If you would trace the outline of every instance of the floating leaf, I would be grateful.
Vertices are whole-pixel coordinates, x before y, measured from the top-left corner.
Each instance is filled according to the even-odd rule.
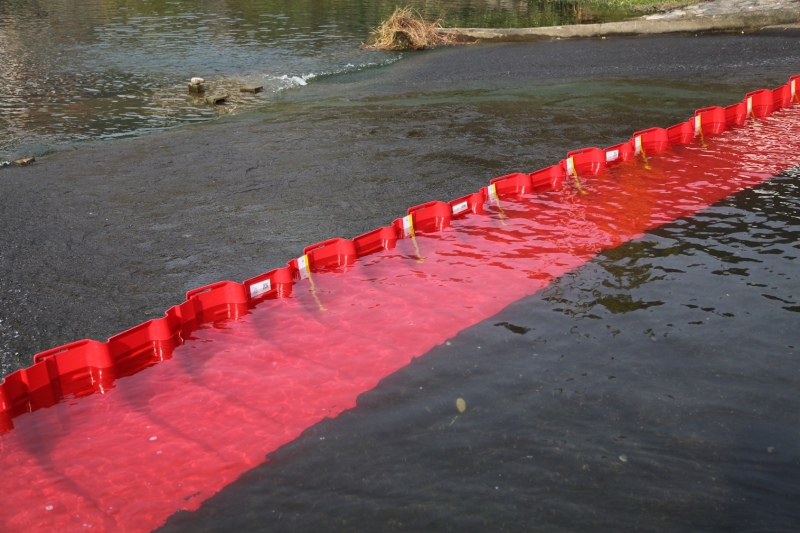
[[[462,398],[458,398],[456,402],[456,405],[460,413],[463,413],[466,409],[466,403],[464,399]]]

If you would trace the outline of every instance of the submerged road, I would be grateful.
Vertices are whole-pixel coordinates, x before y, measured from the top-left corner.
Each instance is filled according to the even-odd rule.
[[[304,246],[335,236],[350,238],[385,224],[404,214],[407,207],[431,200],[448,200],[478,189],[493,177],[515,171],[532,171],[557,162],[567,151],[587,146],[609,146],[625,140],[636,130],[684,121],[698,108],[739,102],[747,91],[778,86],[800,71],[799,29],[751,34],[621,38],[459,47],[416,54],[388,68],[318,80],[263,112],[233,121],[181,129],[136,140],[53,155],[27,167],[0,169],[0,361],[3,375],[30,364],[34,353],[82,338],[102,339],[154,317],[181,301],[186,290],[224,279],[239,281],[271,269],[300,254]]]

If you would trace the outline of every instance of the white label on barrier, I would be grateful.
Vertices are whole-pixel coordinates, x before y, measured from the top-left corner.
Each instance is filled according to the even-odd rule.
[[[252,299],[258,296],[271,290],[271,280],[266,280],[261,282],[256,283],[250,286],[250,295]]]
[[[609,150],[611,151],[606,152],[606,161],[608,162],[616,160],[619,156],[619,150]]]
[[[498,198],[496,190],[496,185],[492,184],[488,187],[488,191],[490,199],[494,200],[498,200]]]
[[[750,98],[747,98],[747,110],[746,112],[749,117],[752,113],[752,97],[748,97]]]
[[[460,213],[468,209],[468,203],[465,201],[455,205],[452,207],[452,211],[453,215],[459,214]]]
[[[642,150],[641,136],[639,136],[635,138],[635,154],[633,155],[638,155]]]
[[[411,215],[402,218],[404,235],[406,236],[410,236],[411,234]]]
[[[567,169],[567,174],[570,175],[577,175],[576,171],[575,170],[573,157],[569,157],[566,161]]]
[[[304,279],[308,277],[308,267],[307,262],[305,254],[297,259],[298,268],[300,275],[300,279]]]
[[[701,115],[697,115],[695,118],[694,125],[695,130],[694,133],[695,137],[701,133]]]

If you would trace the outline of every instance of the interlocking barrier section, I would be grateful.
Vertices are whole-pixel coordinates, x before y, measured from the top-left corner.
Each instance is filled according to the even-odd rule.
[[[405,217],[352,240],[332,239],[305,248],[302,255],[279,268],[239,283],[223,281],[189,291],[186,301],[169,309],[164,318],[149,321],[102,342],[83,340],[37,354],[32,366],[7,376],[0,386],[0,462],[3,474],[0,531],[93,530],[150,531],[178,509],[190,510],[313,424],[355,406],[357,396],[421,354],[594,257],[599,252],[639,237],[647,230],[698,211],[719,200],[800,163],[800,76],[793,76],[783,88],[750,92],[739,105],[702,108],[684,123],[636,132],[629,141],[606,149],[590,148],[573,151],[557,164],[529,174],[515,173],[493,179],[484,189],[449,202],[433,201],[409,209]]]

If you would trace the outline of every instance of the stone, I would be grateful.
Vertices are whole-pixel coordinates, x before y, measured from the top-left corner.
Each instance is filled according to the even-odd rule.
[[[26,157],[28,158],[23,158],[15,160],[13,163],[18,166],[26,166],[34,162],[35,161],[35,157]]]
[[[244,86],[240,88],[241,93],[242,92],[254,93],[258,93],[263,90],[263,86],[257,85],[250,85],[248,86]]]
[[[205,80],[203,78],[197,77],[192,77],[190,81],[191,84],[198,85],[203,84]]]
[[[188,86],[189,92],[194,93],[204,93],[205,91],[205,86],[201,83],[202,84],[197,84],[189,83]]]
[[[210,95],[205,97],[206,103],[213,105],[218,105],[224,103],[229,96],[227,93],[220,93],[218,94]]]

